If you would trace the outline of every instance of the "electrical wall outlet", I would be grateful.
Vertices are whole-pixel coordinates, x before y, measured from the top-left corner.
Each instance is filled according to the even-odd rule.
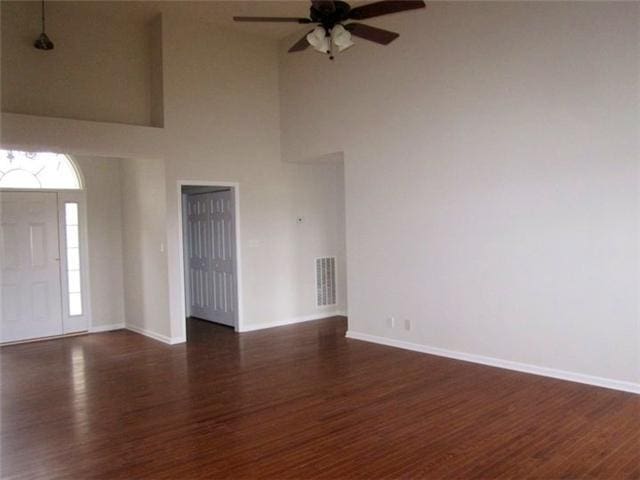
[[[387,320],[387,327],[390,328],[394,328],[395,326],[395,318],[393,317],[388,317]]]
[[[411,329],[411,321],[408,319],[404,319],[404,328],[406,331],[410,331]]]

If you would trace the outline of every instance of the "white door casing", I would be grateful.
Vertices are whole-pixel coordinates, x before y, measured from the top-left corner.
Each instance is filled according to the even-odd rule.
[[[236,325],[236,310],[235,237],[235,213],[232,190],[228,189],[223,191],[187,195],[186,210],[187,221],[186,244],[188,285],[187,298],[190,314],[195,317],[231,326]]]
[[[34,338],[58,335],[63,334],[60,273],[60,251],[58,225],[58,203],[57,194],[53,192],[0,192],[0,273],[1,277],[0,342],[8,342]]]

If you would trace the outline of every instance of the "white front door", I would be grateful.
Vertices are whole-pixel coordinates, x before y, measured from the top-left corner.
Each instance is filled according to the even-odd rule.
[[[231,189],[217,192],[187,195],[187,244],[188,266],[188,298],[191,316],[231,326],[235,326],[236,312],[235,238],[235,226],[233,198]]]
[[[8,342],[63,334],[61,301],[59,236],[58,229],[58,205],[56,193],[38,192],[0,192],[0,273],[1,277],[0,300],[0,342]]]

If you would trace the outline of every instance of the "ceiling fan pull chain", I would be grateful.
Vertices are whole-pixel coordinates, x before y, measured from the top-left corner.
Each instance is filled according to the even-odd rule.
[[[330,61],[331,60],[334,60],[334,44],[330,29],[329,31],[328,29],[327,31],[327,35],[329,42],[329,52],[328,52]]]

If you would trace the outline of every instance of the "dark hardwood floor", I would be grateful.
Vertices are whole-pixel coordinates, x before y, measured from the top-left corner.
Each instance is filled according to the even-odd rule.
[[[342,317],[237,335],[230,329],[195,320],[189,321],[189,344],[168,346],[126,330],[1,348],[1,474],[7,478],[248,478],[252,477],[289,478],[541,478],[640,478],[640,396],[467,363],[345,339],[346,321]]]

